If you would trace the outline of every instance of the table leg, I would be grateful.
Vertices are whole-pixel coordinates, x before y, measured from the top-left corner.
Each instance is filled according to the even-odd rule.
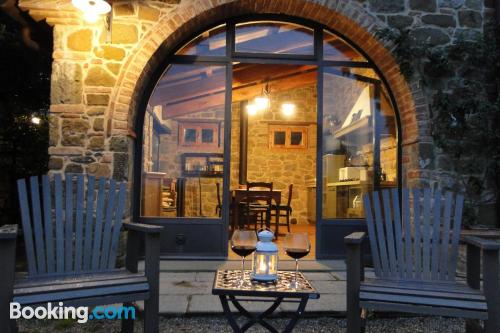
[[[287,333],[293,332],[292,331],[300,317],[303,314],[308,301],[308,297],[303,297],[298,307],[297,311],[293,314],[292,318],[287,325],[284,331],[282,332]]]
[[[272,314],[278,307],[281,303],[283,299],[282,297],[278,297],[272,305],[262,313],[256,316],[255,316],[250,313],[245,309],[243,307],[234,296],[229,296],[230,300],[240,313],[250,319],[240,328],[244,332],[252,326],[257,323],[269,330],[271,332],[278,332],[273,326],[265,321],[264,318]]]
[[[225,295],[221,295],[219,296],[224,313],[228,320],[230,325],[232,328],[234,332],[238,333],[243,332],[236,321],[229,307],[229,304],[227,299]]]

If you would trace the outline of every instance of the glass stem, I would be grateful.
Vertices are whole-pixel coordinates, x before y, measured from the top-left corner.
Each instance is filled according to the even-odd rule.
[[[295,278],[295,283],[297,283],[298,268],[298,259],[295,259],[296,263]]]
[[[244,280],[244,272],[245,258],[246,257],[242,256],[242,270],[241,279],[243,283]]]

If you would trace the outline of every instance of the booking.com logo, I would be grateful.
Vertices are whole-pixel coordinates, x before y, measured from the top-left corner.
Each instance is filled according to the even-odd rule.
[[[89,307],[82,307],[64,306],[63,302],[59,302],[55,307],[50,301],[46,306],[33,307],[29,306],[22,307],[20,303],[12,302],[10,305],[10,319],[34,319],[53,319],[57,320],[66,319],[72,319],[77,320],[78,323],[85,323],[91,320],[99,320],[106,319],[113,320],[130,319],[135,320],[136,316],[135,307],[131,306],[126,307],[122,306],[98,306],[94,308],[89,312]]]

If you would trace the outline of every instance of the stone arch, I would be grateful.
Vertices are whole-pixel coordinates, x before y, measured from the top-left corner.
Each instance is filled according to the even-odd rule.
[[[143,38],[127,61],[117,81],[116,89],[111,99],[108,132],[112,136],[121,136],[125,134],[133,134],[138,113],[138,102],[151,83],[151,78],[175,46],[184,41],[186,37],[195,35],[202,26],[208,28],[225,19],[248,14],[281,14],[316,21],[346,37],[363,50],[380,70],[393,94],[401,122],[403,152],[402,161],[404,169],[403,178],[421,178],[417,171],[418,167],[419,145],[423,142],[431,142],[428,104],[419,82],[409,82],[402,76],[398,65],[390,51],[390,45],[386,45],[375,37],[375,32],[386,25],[380,19],[366,11],[360,4],[354,1],[343,2],[312,0],[214,0],[210,1],[198,0],[182,3],[178,8],[161,19]]]

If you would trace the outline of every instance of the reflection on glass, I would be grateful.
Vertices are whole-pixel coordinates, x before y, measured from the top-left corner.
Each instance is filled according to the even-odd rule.
[[[323,163],[323,186],[322,190],[323,210],[322,214],[324,218],[364,218],[362,194],[374,190],[375,177],[379,177],[378,181],[381,188],[396,186],[396,159],[397,145],[394,112],[381,83],[373,70],[365,69],[325,68],[324,79],[323,144],[324,148]],[[374,147],[374,142],[379,142],[380,161],[375,160]],[[376,128],[379,134],[376,139]]]
[[[191,41],[175,54],[180,55],[187,55],[210,56],[225,56],[226,52],[226,25],[222,25],[215,28],[205,32],[201,34]]]
[[[367,60],[358,52],[339,37],[324,30],[323,52],[325,60],[336,61],[355,61],[366,62]]]
[[[314,55],[314,45],[313,30],[302,26],[288,23],[268,22],[252,22],[250,23],[244,23],[236,25],[236,44],[235,48],[237,52],[250,53],[294,54],[299,55]]]
[[[220,129],[224,127],[225,77],[225,66],[183,65],[171,65],[158,82],[148,104],[144,128],[142,216],[167,217],[208,217],[219,218],[217,208],[222,206],[218,199],[223,197],[221,193],[217,194],[217,183],[222,186],[223,166],[223,135],[219,135]]]

